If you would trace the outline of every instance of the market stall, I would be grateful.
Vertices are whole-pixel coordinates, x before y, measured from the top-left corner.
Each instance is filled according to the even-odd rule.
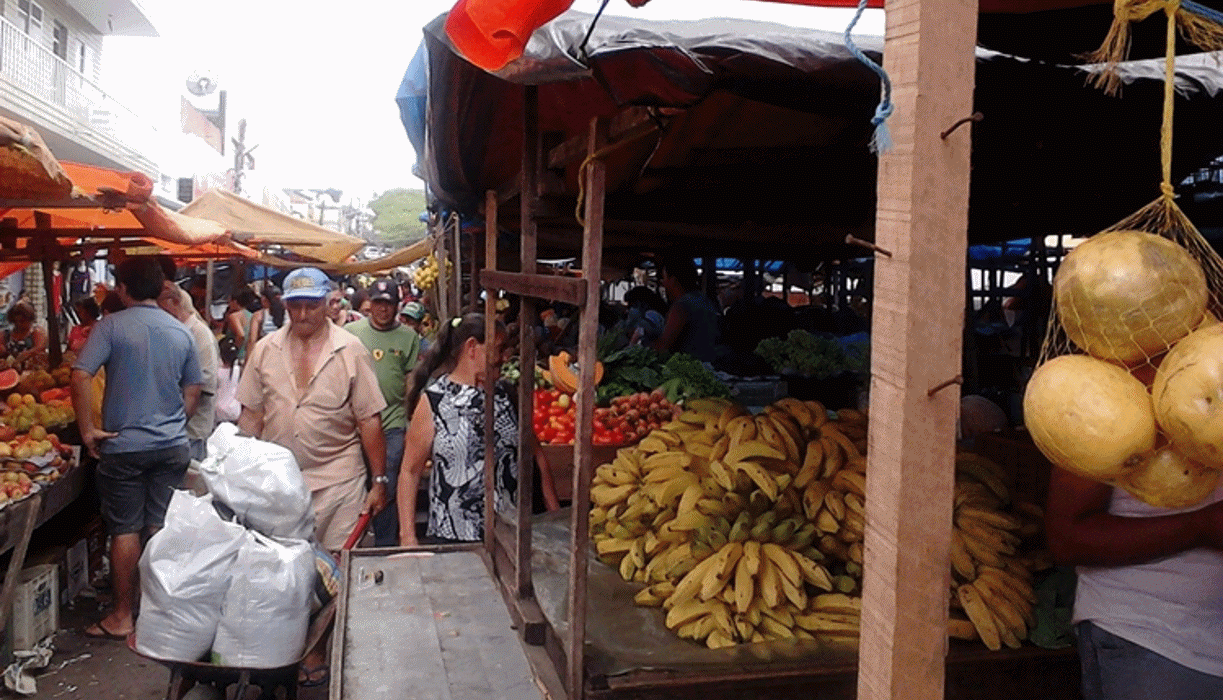
[[[523,295],[522,316],[531,317],[535,297],[581,307],[572,513],[586,514],[594,465],[589,432],[593,409],[595,320],[603,268],[622,266],[647,246],[710,255],[790,259],[874,256],[874,354],[866,546],[869,552],[862,615],[861,667],[826,665],[830,692],[876,697],[1013,693],[1016,698],[1078,693],[1074,653],[1035,650],[966,654],[955,644],[944,668],[946,601],[954,429],[963,302],[965,240],[989,242],[1056,233],[1091,234],[1150,199],[1158,145],[1152,140],[1128,140],[1123,154],[1115,144],[1138,123],[1157,122],[1160,84],[1135,67],[1121,102],[1084,87],[1082,69],[1031,62],[979,49],[973,66],[971,31],[937,40],[915,34],[887,59],[899,103],[892,127],[899,146],[879,160],[866,149],[879,88],[871,73],[841,48],[838,37],[742,22],[718,32],[698,23],[651,28],[567,13],[536,34],[522,58],[491,74],[465,63],[436,22],[425,30],[431,79],[423,170],[442,203],[468,212],[483,202],[487,230],[518,230],[519,273],[504,271],[504,243],[486,236],[482,284]],[[517,523],[489,524],[489,552],[512,614],[534,652],[541,677],[562,678],[571,698],[709,691],[693,669],[621,668],[613,674],[595,661],[606,650],[589,622],[628,612],[608,602],[615,594],[587,587],[587,566],[558,567],[546,577],[528,562],[548,547],[581,563],[587,558],[587,522],[576,514],[550,544],[534,538],[529,479],[523,478]],[[1200,134],[1219,109],[1216,74],[1191,68],[1177,71],[1187,97],[1176,105],[1177,130]],[[797,675],[766,665],[711,677],[756,691],[810,693],[820,663],[807,660]],[[939,27],[954,26],[968,9],[910,3],[888,9]],[[1173,170],[1186,174],[1215,156],[1222,145],[1208,137],[1179,148]],[[581,254],[580,277],[535,275],[536,259]],[[523,335],[521,367],[534,364],[532,345]],[[525,417],[532,407],[524,379],[519,410]],[[1008,676],[1006,689],[982,681],[985,674]],[[863,38],[859,44],[877,57],[880,43]],[[974,110],[986,116],[968,129],[963,123]],[[1046,669],[1046,687],[1033,679]]]

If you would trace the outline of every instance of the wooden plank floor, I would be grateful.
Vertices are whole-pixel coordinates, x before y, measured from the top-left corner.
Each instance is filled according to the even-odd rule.
[[[338,622],[335,643],[343,651],[342,662],[332,664],[342,668],[340,699],[347,700],[540,700],[541,696],[503,602],[480,556],[472,550],[431,553],[396,553],[352,556],[347,585],[347,606]]]

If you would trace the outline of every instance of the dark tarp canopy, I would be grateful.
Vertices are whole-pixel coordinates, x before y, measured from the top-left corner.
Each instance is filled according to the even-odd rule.
[[[796,258],[826,256],[850,234],[871,240],[875,210],[876,158],[867,148],[880,87],[874,74],[850,55],[839,34],[741,20],[647,23],[606,16],[600,19],[582,54],[581,45],[593,18],[570,11],[535,32],[523,56],[493,75],[475,67],[451,50],[440,17],[425,28],[429,59],[428,129],[421,171],[443,206],[475,214],[487,189],[498,190],[508,202],[499,209],[502,227],[517,230],[516,192],[522,147],[522,84],[539,85],[539,119],[545,147],[540,216],[540,255],[572,255],[580,239],[574,213],[578,169],[591,116],[610,117],[612,135],[633,134],[608,154],[605,248],[610,252],[674,246],[726,255]],[[969,236],[976,243],[1061,233],[1087,235],[1113,223],[1158,196],[1158,139],[1162,82],[1147,66],[1128,69],[1121,99],[1086,86],[1082,68],[1050,65],[978,49],[976,107],[985,120],[972,126],[974,144]],[[1212,63],[1180,68],[1174,167],[1176,181],[1223,152],[1221,74]],[[857,44],[878,61],[883,39],[861,36]],[[652,123],[661,129],[643,136]]]

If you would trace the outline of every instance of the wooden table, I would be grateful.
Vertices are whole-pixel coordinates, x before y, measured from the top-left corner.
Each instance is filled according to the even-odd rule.
[[[418,550],[392,549],[349,550],[341,553],[342,586],[332,644],[330,698],[346,700],[409,699],[434,700],[542,700],[517,635],[480,552],[470,548],[425,548]]]

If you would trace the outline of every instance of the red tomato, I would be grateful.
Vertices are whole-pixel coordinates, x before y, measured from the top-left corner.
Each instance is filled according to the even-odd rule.
[[[538,431],[538,436],[541,441],[548,444],[552,444],[556,437],[556,430],[550,426],[545,426],[542,430]]]

